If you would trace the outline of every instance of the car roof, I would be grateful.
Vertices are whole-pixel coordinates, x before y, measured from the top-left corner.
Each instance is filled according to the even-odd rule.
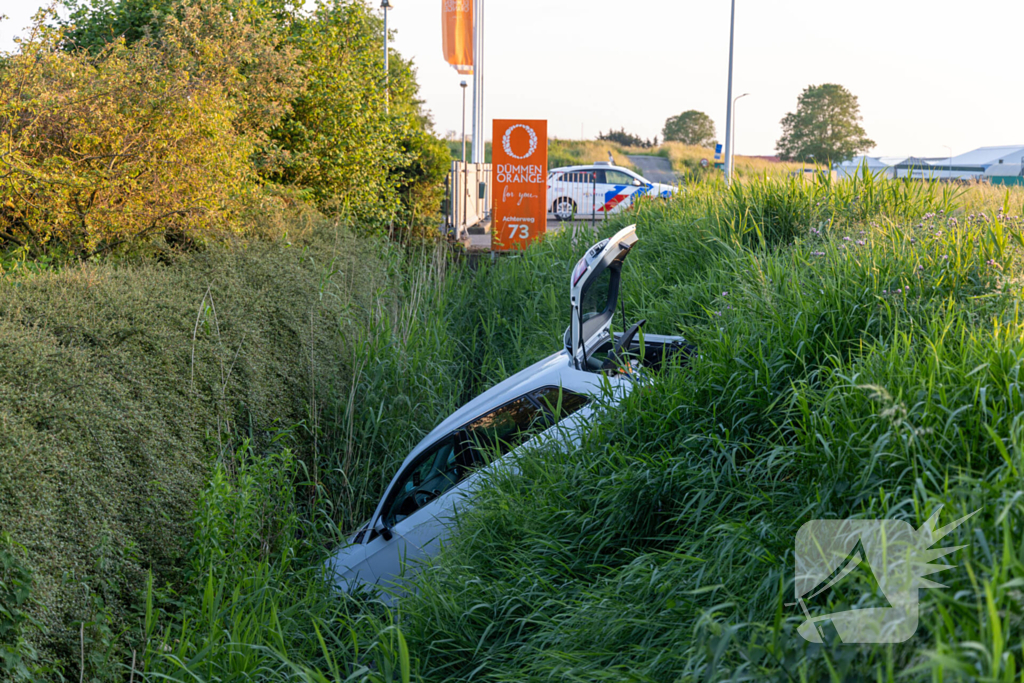
[[[484,392],[458,409],[436,427],[410,453],[409,458],[414,458],[418,453],[438,439],[493,409],[542,387],[549,386],[561,386],[571,391],[594,393],[600,390],[599,376],[574,369],[570,364],[569,354],[562,350],[522,370]]]
[[[549,173],[560,172],[568,172],[581,170],[598,168],[601,170],[607,170],[609,169],[622,171],[630,174],[631,175],[638,175],[630,169],[623,167],[611,165],[606,163],[600,164],[593,164],[579,165],[553,168],[549,170]]]
[[[562,350],[524,369],[484,392],[454,412],[434,429],[413,448],[398,469],[395,477],[422,453],[440,439],[488,412],[515,399],[547,386],[558,386],[571,391],[596,396],[602,391],[603,376],[575,369],[570,364],[569,354]],[[371,520],[376,519],[383,511],[379,508],[387,498],[395,481],[394,477],[387,487]],[[621,384],[624,380],[611,377],[611,382]]]

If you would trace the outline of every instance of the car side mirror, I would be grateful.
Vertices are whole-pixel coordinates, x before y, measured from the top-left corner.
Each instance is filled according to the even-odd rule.
[[[642,186],[643,183],[638,179],[634,179],[632,185],[637,187]]]
[[[380,516],[374,526],[374,530],[378,532],[380,536],[384,538],[385,541],[391,541],[393,538],[393,532],[388,527],[384,521],[383,516]]]

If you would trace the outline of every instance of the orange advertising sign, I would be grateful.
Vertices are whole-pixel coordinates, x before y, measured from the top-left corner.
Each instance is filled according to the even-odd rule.
[[[473,8],[474,0],[442,0],[443,48],[445,60],[461,74],[473,74],[473,23],[474,19]]]
[[[547,226],[547,120],[493,120],[492,172],[493,176],[492,250],[504,251],[524,248],[544,234]]]

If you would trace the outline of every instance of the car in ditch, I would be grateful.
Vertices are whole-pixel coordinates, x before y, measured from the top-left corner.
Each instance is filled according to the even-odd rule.
[[[669,198],[679,190],[675,186],[659,183],[654,183],[626,168],[605,163],[555,168],[549,172],[547,182],[548,211],[561,221],[577,218],[590,218],[618,213],[632,206],[642,198]]]
[[[453,529],[456,513],[470,505],[486,474],[505,466],[516,475],[515,457],[524,449],[558,438],[563,446],[578,443],[579,433],[595,410],[616,404],[641,382],[646,371],[662,366],[669,358],[693,350],[682,337],[640,333],[645,321],[636,322],[623,332],[610,331],[618,303],[623,263],[638,241],[633,225],[590,247],[573,269],[570,278],[571,319],[560,351],[526,368],[472,400],[442,422],[412,450],[386,488],[371,517],[326,563],[336,585],[347,590],[382,587],[387,601],[403,593],[404,580],[418,572],[424,561],[436,554]]]

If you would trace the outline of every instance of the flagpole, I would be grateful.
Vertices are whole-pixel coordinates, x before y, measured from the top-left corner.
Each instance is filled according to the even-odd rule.
[[[732,0],[731,7],[728,78],[727,109],[724,158],[724,175],[726,183],[730,183],[733,171],[732,162],[733,147],[732,140],[733,90],[733,63],[734,41],[735,11],[735,0]]]
[[[472,163],[485,163],[485,141],[483,105],[484,99],[484,0],[473,0],[474,4],[473,63],[473,120],[472,143]]]

